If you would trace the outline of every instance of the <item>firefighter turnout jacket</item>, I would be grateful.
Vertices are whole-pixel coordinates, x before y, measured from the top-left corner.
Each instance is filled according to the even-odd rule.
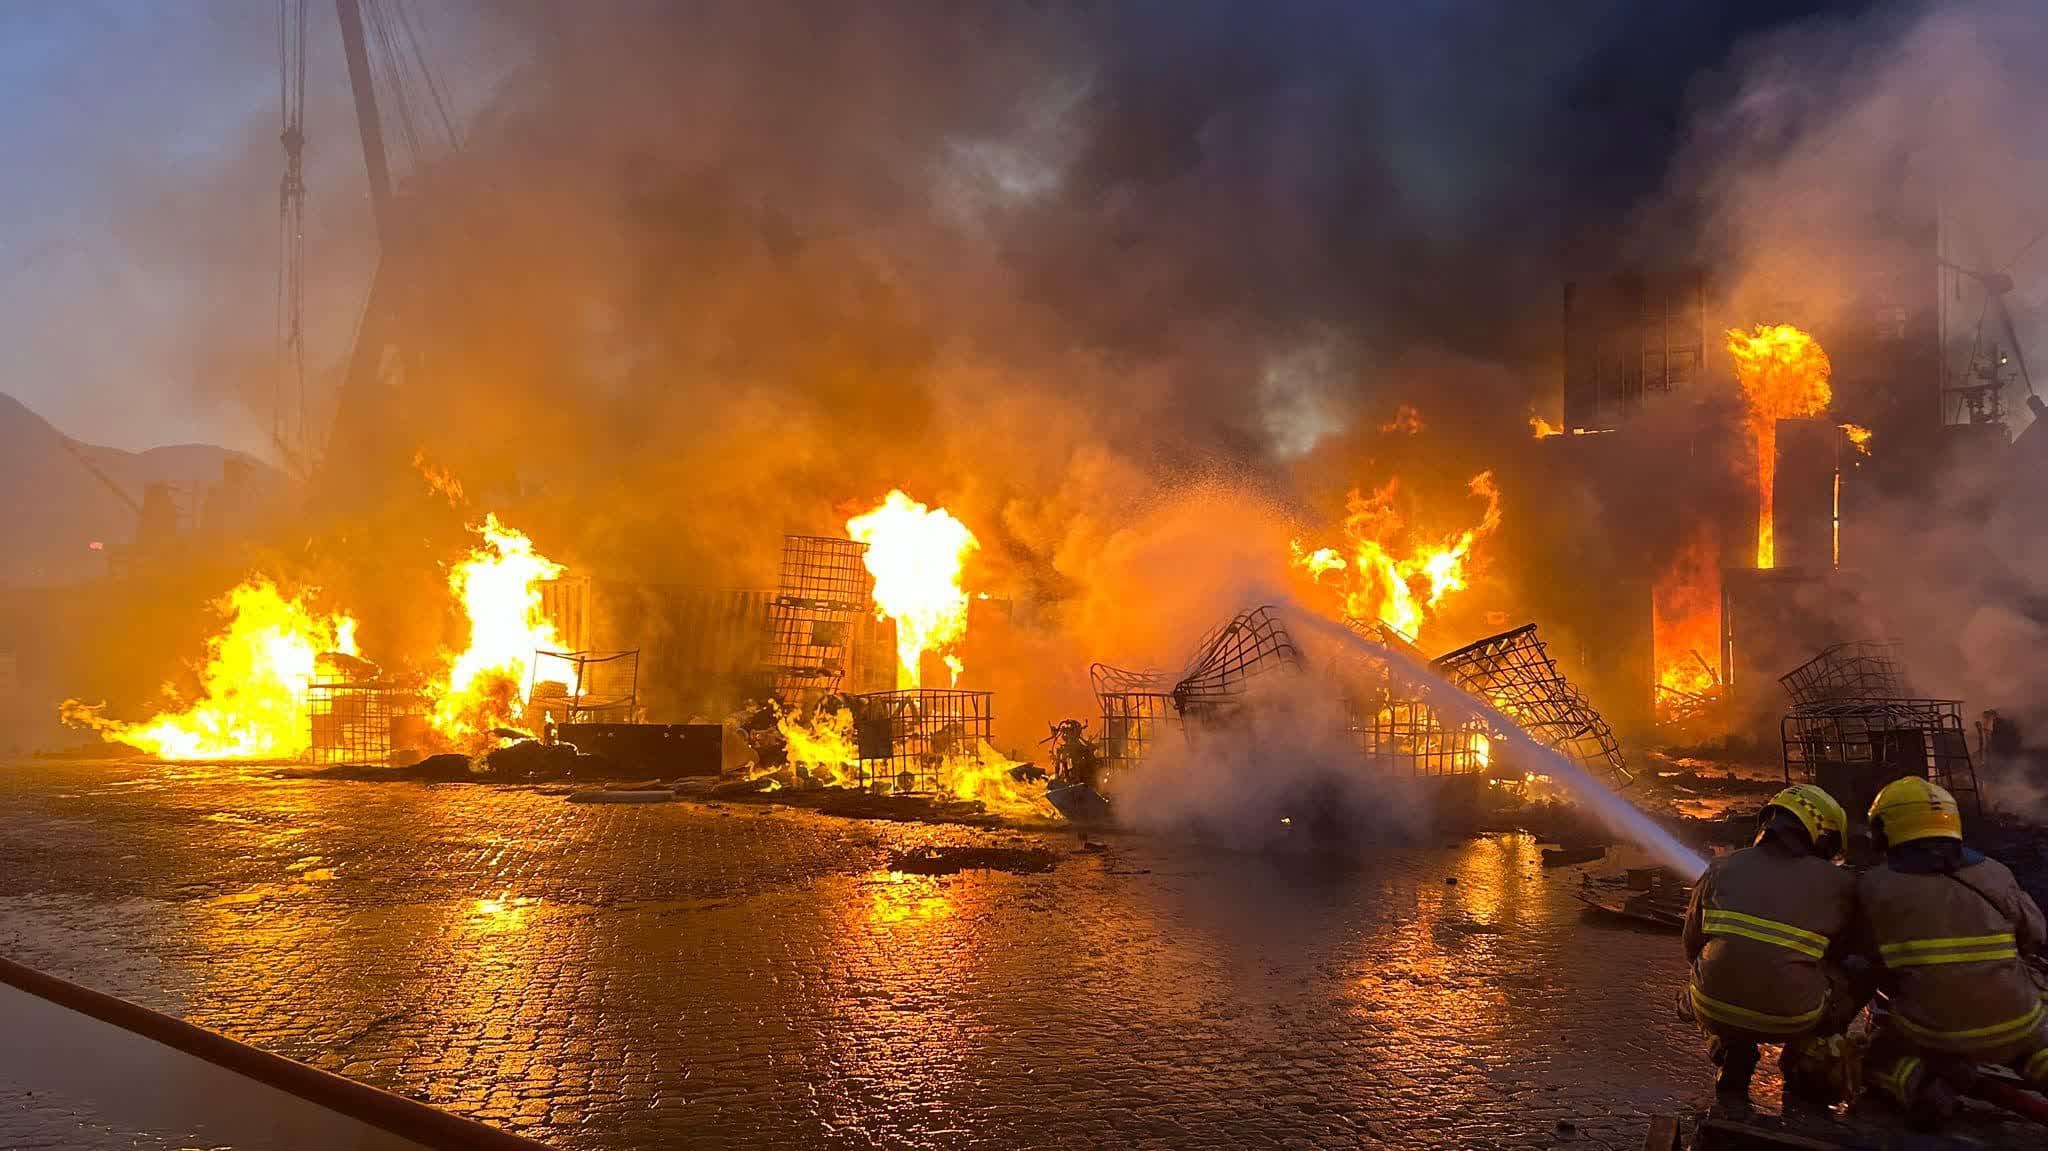
[[[1813,1031],[1828,1007],[1829,979],[1821,961],[1848,928],[1853,912],[1856,880],[1849,872],[1811,853],[1798,853],[1768,841],[1734,852],[1713,864],[1695,886],[1684,927],[1684,942],[1692,967],[1689,992],[1695,1017],[1711,1031],[1730,1037],[1777,1043]]]
[[[1865,925],[1884,968],[1884,982],[1894,1021],[1903,1038],[1927,1051],[1987,1062],[2001,1062],[2040,1046],[2044,1014],[2042,991],[2021,957],[2039,954],[2047,941],[2042,911],[2002,863],[1981,858],[1949,872],[1907,872],[1883,864],[1866,871],[1858,882],[1858,899]]]

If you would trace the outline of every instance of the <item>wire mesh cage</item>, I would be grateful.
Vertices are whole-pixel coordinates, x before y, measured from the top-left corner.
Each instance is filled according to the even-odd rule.
[[[1136,767],[1155,747],[1158,740],[1169,731],[1179,731],[1179,713],[1173,709],[1173,697],[1167,690],[1167,673],[1156,670],[1131,671],[1096,662],[1090,669],[1090,681],[1101,711],[1100,749],[1106,769],[1121,770]]]
[[[815,608],[852,614],[870,609],[873,580],[864,563],[868,545],[847,538],[786,535],[777,587],[777,601],[783,604]]]
[[[400,730],[410,722],[423,725],[427,701],[419,691],[382,679],[375,664],[338,653],[324,653],[316,659],[314,676],[307,686],[307,711],[309,727],[309,759],[322,765],[380,766],[390,765]]]
[[[1785,778],[1790,781],[1796,773],[1827,788],[1856,813],[1866,809],[1878,788],[1896,778],[1915,776],[1931,779],[1974,808],[1978,803],[1977,783],[1959,701],[1898,698],[1825,702],[1794,709],[1781,719]]]
[[[1626,787],[1633,779],[1611,727],[1556,667],[1533,623],[1475,642],[1438,658],[1432,666],[1453,683],[1498,709],[1537,741],[1570,757],[1612,787]]]
[[[978,756],[980,745],[993,736],[992,692],[951,689],[918,688],[850,696],[861,787],[903,793],[940,791],[948,784],[948,761]]]
[[[1403,776],[1430,777],[1469,775],[1488,770],[1490,745],[1486,726],[1474,720],[1447,725],[1440,713],[1423,700],[1383,698],[1350,708],[1345,725],[1359,750],[1371,764]]]
[[[1254,682],[1274,673],[1297,672],[1303,668],[1302,654],[1278,617],[1277,609],[1265,604],[1241,613],[1205,636],[1182,677],[1170,691],[1176,711],[1185,717],[1194,712],[1209,716],[1227,712],[1249,692]]]
[[[1898,656],[1899,644],[1895,641],[1858,640],[1828,646],[1808,662],[1779,677],[1796,709],[1838,701],[1903,699],[1908,695]]]
[[[616,651],[535,652],[528,709],[529,716],[548,715],[557,723],[605,723],[632,722],[637,708],[639,650]]]
[[[790,705],[806,695],[839,690],[847,673],[854,625],[871,608],[872,578],[865,568],[866,545],[849,539],[786,535],[776,594],[767,609],[767,649],[765,662],[770,692]]]

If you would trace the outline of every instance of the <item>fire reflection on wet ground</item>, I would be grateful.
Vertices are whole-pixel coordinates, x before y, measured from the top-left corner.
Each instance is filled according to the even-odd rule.
[[[273,780],[256,770],[166,778],[139,766],[33,763],[0,775],[0,948],[19,959],[174,1012],[279,1052],[573,1148],[660,1146],[686,1134],[745,1144],[943,1147],[1126,1144],[1235,1147],[1297,1137],[1314,1145],[1549,1146],[1562,1119],[1593,1143],[1639,1143],[1643,1114],[1703,1103],[1709,1081],[1696,1042],[1669,1010],[1681,966],[1676,939],[1582,921],[1568,871],[1543,872],[1536,843],[1519,836],[1277,859],[1111,838],[1108,851],[1084,852],[1067,836],[835,820],[803,812],[681,803],[622,809],[512,789]],[[1051,874],[905,875],[886,870],[890,852],[959,843],[1043,846],[1062,858]]]

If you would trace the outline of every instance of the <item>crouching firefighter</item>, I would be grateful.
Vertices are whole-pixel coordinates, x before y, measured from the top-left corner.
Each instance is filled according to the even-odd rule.
[[[1679,1009],[1708,1035],[1710,1058],[1718,1067],[1717,1091],[1745,1098],[1763,1044],[1778,1044],[1788,1090],[1829,1101],[1845,1093],[1842,1034],[1865,1000],[1839,961],[1853,916],[1856,879],[1831,861],[1842,849],[1847,820],[1841,805],[1822,788],[1803,783],[1779,791],[1761,811],[1755,843],[1716,861],[1695,885],[1683,932],[1692,972]]]
[[[1880,790],[1868,814],[1874,843],[1885,851],[1885,862],[1866,871],[1857,884],[1862,925],[1878,950],[1884,1003],[1872,1012],[1876,1026],[1866,1067],[1867,1082],[1924,1122],[1939,1122],[1951,1115],[1980,1063],[2009,1063],[2036,1090],[2048,1088],[2048,1028],[2042,987],[2026,960],[2043,952],[2043,912],[2003,865],[1962,844],[1959,808],[1950,792],[1922,778],[1904,778]]]

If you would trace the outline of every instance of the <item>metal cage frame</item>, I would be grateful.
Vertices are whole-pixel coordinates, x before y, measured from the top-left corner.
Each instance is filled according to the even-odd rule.
[[[1449,725],[1435,708],[1423,700],[1386,697],[1353,706],[1346,714],[1346,731],[1370,764],[1414,777],[1429,778],[1478,774],[1488,771],[1491,735],[1486,725],[1475,718]]]
[[[1096,662],[1089,669],[1090,684],[1100,708],[1101,724],[1099,744],[1105,768],[1120,771],[1137,767],[1163,735],[1162,725],[1180,731],[1180,717],[1167,686],[1167,673],[1157,669],[1131,670]]]
[[[785,538],[776,593],[767,606],[764,668],[768,691],[787,705],[797,705],[805,696],[839,691],[847,674],[855,620],[872,609],[872,577],[865,567],[866,544],[846,538],[788,534]]]
[[[1784,778],[1790,783],[1796,767],[1808,782],[1818,782],[1833,769],[1871,774],[1863,784],[1871,789],[1899,776],[1876,778],[1875,771],[1888,766],[1914,768],[1899,773],[1931,779],[1976,809],[1981,803],[1960,700],[1896,698],[1831,701],[1793,709],[1780,720]]]
[[[956,689],[916,688],[846,696],[853,714],[859,781],[863,788],[904,793],[941,791],[950,783],[947,762],[958,757],[979,755],[980,744],[993,739],[992,692]]]
[[[559,699],[564,712],[554,720],[558,723],[632,722],[637,710],[639,649],[612,651],[584,651],[562,652],[542,650],[535,651],[529,688],[529,715]],[[543,675],[544,660],[567,665],[570,678],[557,679]],[[569,690],[565,696],[541,696],[541,685],[559,682]]]
[[[1809,661],[1778,678],[1796,710],[1840,701],[1899,700],[1910,698],[1898,655],[1901,646],[1897,640],[1858,640],[1830,645]]]
[[[1262,604],[1239,614],[1204,635],[1180,680],[1173,685],[1170,695],[1176,711],[1185,719],[1192,711],[1207,717],[1223,713],[1238,704],[1257,680],[1276,673],[1299,672],[1305,666],[1302,653],[1279,619],[1278,608]]]
[[[1440,657],[1431,666],[1457,686],[1499,710],[1536,741],[1570,757],[1616,790],[1634,782],[1621,748],[1608,723],[1559,670],[1533,623],[1473,642]]]
[[[383,680],[375,666],[354,658],[327,653],[317,658],[315,675],[305,686],[309,741],[307,759],[320,765],[389,766],[396,746],[394,723],[407,718],[424,718],[428,710],[426,696],[414,687]]]

